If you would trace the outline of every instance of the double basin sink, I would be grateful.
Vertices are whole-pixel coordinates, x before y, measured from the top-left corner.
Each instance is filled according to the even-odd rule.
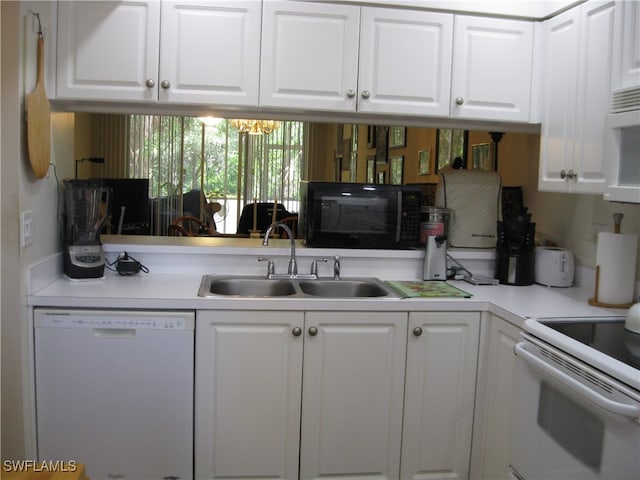
[[[204,275],[197,295],[204,297],[232,296],[237,297],[260,297],[264,298],[277,297],[294,297],[353,298],[397,297],[394,291],[379,279],[375,278],[313,279],[289,278],[271,278],[255,276],[226,276]]]

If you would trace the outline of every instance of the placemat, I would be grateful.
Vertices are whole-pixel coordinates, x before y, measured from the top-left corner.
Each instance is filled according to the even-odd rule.
[[[429,298],[446,297],[471,298],[472,295],[444,281],[386,281],[387,284],[405,298]]]

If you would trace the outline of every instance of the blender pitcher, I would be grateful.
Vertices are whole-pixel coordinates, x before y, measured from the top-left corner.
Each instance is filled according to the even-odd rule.
[[[109,188],[104,187],[100,182],[89,180],[64,180],[65,217],[64,272],[70,278],[76,279],[99,278],[104,275],[105,259],[99,237],[100,231],[107,218],[111,193]]]

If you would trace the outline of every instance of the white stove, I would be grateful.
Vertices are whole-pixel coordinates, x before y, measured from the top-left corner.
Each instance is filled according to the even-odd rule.
[[[562,317],[560,318],[546,318],[530,319],[526,321],[524,327],[527,332],[601,371],[621,382],[640,392],[640,334],[635,334],[624,329],[625,317]]]
[[[624,317],[564,318],[529,319],[525,322],[522,340],[515,347],[517,362],[513,410],[510,461],[510,477],[519,480],[545,479],[618,480],[640,478],[640,364],[638,356],[640,348],[640,335],[624,330]]]

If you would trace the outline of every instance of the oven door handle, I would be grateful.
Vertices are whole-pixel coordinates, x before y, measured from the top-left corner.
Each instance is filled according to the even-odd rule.
[[[639,411],[636,406],[613,401],[605,397],[578,381],[527,351],[525,347],[526,342],[520,342],[515,345],[514,349],[515,353],[531,364],[545,373],[593,402],[600,407],[612,413],[633,418],[638,417]]]

